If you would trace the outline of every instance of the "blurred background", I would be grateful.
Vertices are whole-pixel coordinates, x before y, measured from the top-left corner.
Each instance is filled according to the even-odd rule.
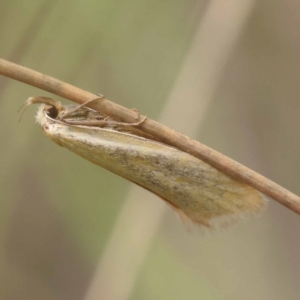
[[[129,108],[136,108],[144,114],[194,138],[264,175],[295,193],[300,195],[300,141],[299,137],[300,119],[300,68],[300,41],[299,37],[300,1],[252,0],[202,1],[198,0],[80,1],[2,0],[0,14],[0,57],[60,79],[91,92],[104,94],[107,98]],[[59,300],[130,299],[179,299],[275,299],[300,299],[300,244],[299,235],[300,217],[271,199],[263,216],[250,219],[222,232],[198,234],[187,229],[160,199],[121,178],[82,159],[53,143],[45,137],[34,119],[36,107],[29,107],[20,124],[17,110],[29,96],[46,95],[56,97],[45,92],[0,76],[1,112],[0,189],[0,300],[32,299]]]

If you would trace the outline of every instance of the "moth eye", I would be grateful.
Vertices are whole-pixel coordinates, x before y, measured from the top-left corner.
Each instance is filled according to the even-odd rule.
[[[58,111],[56,107],[52,106],[51,108],[47,109],[47,114],[50,118],[55,119],[58,117]]]

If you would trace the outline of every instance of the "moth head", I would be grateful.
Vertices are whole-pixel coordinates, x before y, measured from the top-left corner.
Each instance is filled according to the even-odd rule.
[[[63,105],[60,102],[50,98],[46,97],[39,96],[37,97],[31,97],[26,100],[20,109],[24,107],[24,109],[21,115],[20,119],[20,121],[27,107],[32,104],[41,104],[38,110],[36,117],[36,121],[43,126],[45,123],[47,118],[54,119],[56,119],[64,113],[65,109]]]

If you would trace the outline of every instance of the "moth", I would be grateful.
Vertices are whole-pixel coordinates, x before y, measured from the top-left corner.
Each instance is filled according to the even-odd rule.
[[[65,106],[55,100],[45,97],[31,97],[25,103],[26,107],[34,103],[40,103],[36,117],[44,132],[55,143],[69,150],[93,163],[135,183],[157,195],[169,204],[177,213],[181,219],[209,228],[219,228],[226,227],[238,219],[242,219],[248,215],[256,214],[262,211],[266,204],[266,200],[262,194],[248,185],[232,178],[203,161],[191,155],[173,147],[162,143],[147,135],[137,129],[141,122],[133,123],[122,123],[106,117],[84,105],[74,106]]]

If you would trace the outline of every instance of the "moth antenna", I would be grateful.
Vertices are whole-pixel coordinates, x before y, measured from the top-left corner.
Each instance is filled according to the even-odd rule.
[[[28,106],[32,104],[31,99],[34,97],[31,97],[27,99],[21,106],[18,110],[17,112],[19,113],[22,109],[21,115],[19,119],[19,123],[20,123],[22,118],[24,114],[24,113],[28,107]]]

